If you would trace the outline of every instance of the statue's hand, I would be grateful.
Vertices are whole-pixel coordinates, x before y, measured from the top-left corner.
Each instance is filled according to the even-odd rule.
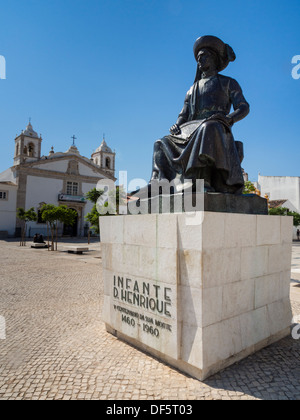
[[[170,129],[170,133],[174,135],[177,135],[181,133],[181,131],[180,127],[176,124],[174,124]]]

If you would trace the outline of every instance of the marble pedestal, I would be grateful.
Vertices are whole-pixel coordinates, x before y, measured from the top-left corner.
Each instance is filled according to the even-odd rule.
[[[292,218],[286,217],[204,212],[195,213],[110,216],[100,218],[104,288],[103,319],[109,332],[144,351],[200,380],[204,379],[218,371],[289,334],[292,317],[289,295],[291,260],[292,230]]]

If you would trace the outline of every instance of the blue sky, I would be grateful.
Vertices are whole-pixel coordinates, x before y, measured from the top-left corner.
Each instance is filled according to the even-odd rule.
[[[0,20],[0,54],[6,58],[6,80],[0,80],[0,138],[1,144],[0,173],[13,164],[14,139],[26,126],[30,116],[34,129],[43,136],[42,153],[47,155],[53,145],[56,151],[66,151],[72,143],[71,137],[74,133],[77,138],[76,144],[81,154],[88,157],[101,144],[103,132],[108,143],[117,153],[116,170],[128,170],[129,180],[135,178],[150,179],[152,155],[154,141],[166,134],[181,110],[186,92],[193,83],[196,67],[193,52],[194,41],[201,35],[216,35],[233,47],[238,58],[222,73],[236,79],[240,84],[251,107],[249,116],[234,126],[233,131],[235,138],[244,142],[246,156],[243,165],[252,180],[256,180],[259,171],[262,175],[300,176],[299,152],[300,132],[300,81],[292,78],[292,57],[300,54],[300,0],[279,1],[275,0],[215,0],[211,2],[198,0],[2,0]]]

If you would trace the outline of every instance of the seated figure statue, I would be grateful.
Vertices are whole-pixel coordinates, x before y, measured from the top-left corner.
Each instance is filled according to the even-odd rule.
[[[249,105],[243,95],[242,90],[236,80],[218,73],[226,68],[230,61],[234,61],[236,57],[231,47],[215,36],[204,36],[197,39],[194,45],[194,55],[197,62],[197,71],[194,84],[187,93],[182,110],[179,115],[177,122],[170,129],[170,134],[155,142],[153,157],[153,167],[151,180],[165,180],[172,181],[177,179],[183,182],[187,179],[193,180],[204,179],[204,187],[206,192],[216,192],[236,194],[242,194],[244,183],[241,165],[241,155],[231,131],[233,124],[246,117],[249,112]],[[232,106],[234,111],[230,114]]]

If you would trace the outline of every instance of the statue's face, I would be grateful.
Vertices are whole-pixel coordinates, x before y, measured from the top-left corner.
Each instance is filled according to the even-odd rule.
[[[204,48],[200,50],[197,56],[197,60],[199,69],[203,72],[210,70],[216,69],[216,59],[213,53],[209,50]]]

